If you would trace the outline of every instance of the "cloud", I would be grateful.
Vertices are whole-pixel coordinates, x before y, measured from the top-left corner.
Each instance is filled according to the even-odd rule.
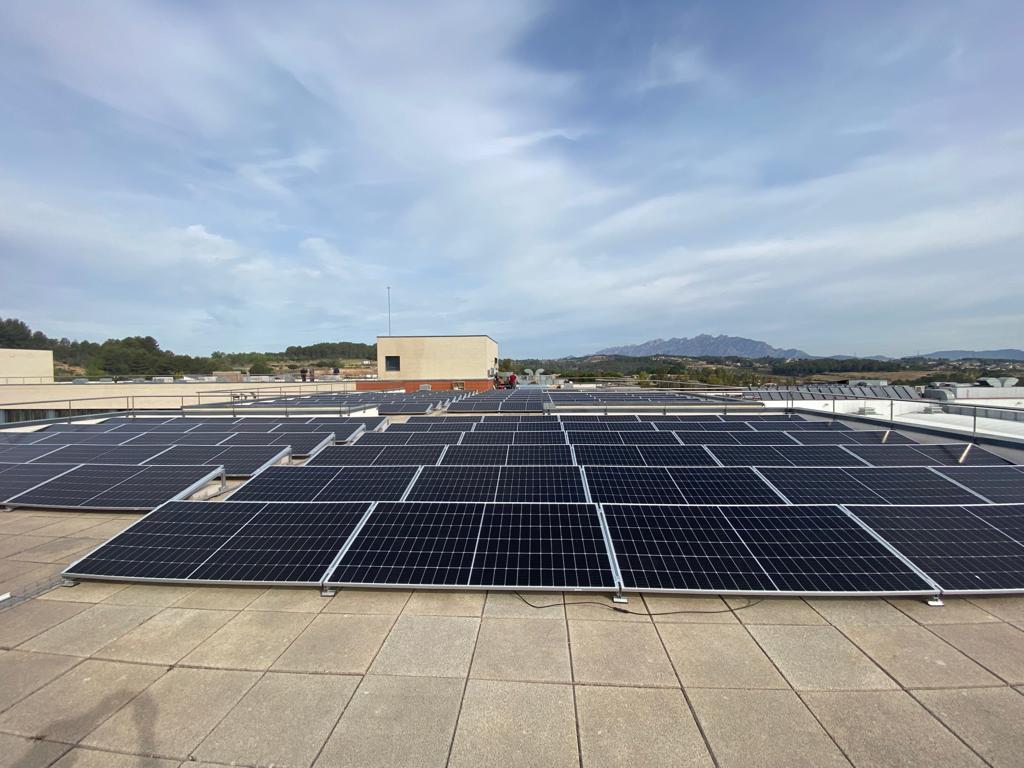
[[[888,10],[868,23],[846,8],[822,9],[795,26],[773,17],[745,30],[727,9],[604,17],[605,10],[534,3],[308,3],[301,11],[275,3],[185,5],[146,2],[81,4],[0,4],[0,94],[7,116],[0,128],[0,253],[6,282],[19,288],[3,308],[50,333],[78,337],[150,333],[178,352],[275,347],[333,339],[368,340],[386,327],[385,286],[392,285],[394,330],[404,333],[491,333],[512,356],[581,353],[616,343],[705,332],[739,333],[817,352],[899,353],[918,347],[1011,346],[1022,331],[1004,307],[1023,291],[1016,265],[1024,239],[1024,108],[1013,97],[1022,54],[1006,23],[951,8],[914,27],[928,3]],[[884,77],[866,60],[884,61]]]

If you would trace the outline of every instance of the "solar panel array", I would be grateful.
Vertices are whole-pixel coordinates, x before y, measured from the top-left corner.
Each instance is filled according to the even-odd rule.
[[[358,434],[351,444],[321,447],[305,466],[270,466],[242,486],[225,502],[163,506],[142,520],[167,528],[131,528],[67,572],[79,577],[379,586],[804,594],[923,594],[1024,589],[1024,469],[991,450],[959,443],[922,444],[894,431],[853,429],[842,423],[782,414],[579,415],[538,416],[526,414],[415,417],[381,431]],[[182,552],[188,539],[162,547],[159,533],[196,537],[202,560]],[[323,506],[351,505],[344,525],[326,520]],[[279,534],[281,571],[269,568]],[[309,553],[311,568],[290,570],[301,558],[297,553]],[[250,527],[262,514],[269,524],[257,536]],[[70,448],[118,450],[88,443]],[[310,533],[301,545],[295,544],[305,524]],[[490,394],[492,412],[500,395]]]

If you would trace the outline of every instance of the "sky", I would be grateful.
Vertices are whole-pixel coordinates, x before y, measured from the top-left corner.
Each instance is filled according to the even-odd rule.
[[[1024,347],[1024,44],[1024,4],[1018,0],[818,2],[589,0],[548,2],[193,2],[4,0],[0,16],[0,316],[20,318],[49,335],[83,340],[149,334],[175,352],[268,351],[320,341],[368,341],[388,332],[387,285],[394,334],[490,334],[503,357],[556,357],[655,338],[725,333],[822,354],[900,355],[954,348]]]

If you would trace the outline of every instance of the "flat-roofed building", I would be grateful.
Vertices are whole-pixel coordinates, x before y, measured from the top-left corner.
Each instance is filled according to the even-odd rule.
[[[498,363],[498,343],[488,335],[454,335],[450,336],[377,336],[378,381],[359,384],[359,389],[402,386],[409,392],[426,385],[433,389],[464,389],[480,390],[490,388]]]
[[[53,352],[48,350],[16,349],[0,348],[0,384],[30,384],[47,383],[54,381]]]

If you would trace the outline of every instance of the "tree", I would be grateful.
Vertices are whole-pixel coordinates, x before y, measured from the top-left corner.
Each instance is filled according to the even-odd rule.
[[[274,373],[273,369],[265,362],[261,361],[257,361],[250,366],[248,372],[251,375],[269,375]]]

